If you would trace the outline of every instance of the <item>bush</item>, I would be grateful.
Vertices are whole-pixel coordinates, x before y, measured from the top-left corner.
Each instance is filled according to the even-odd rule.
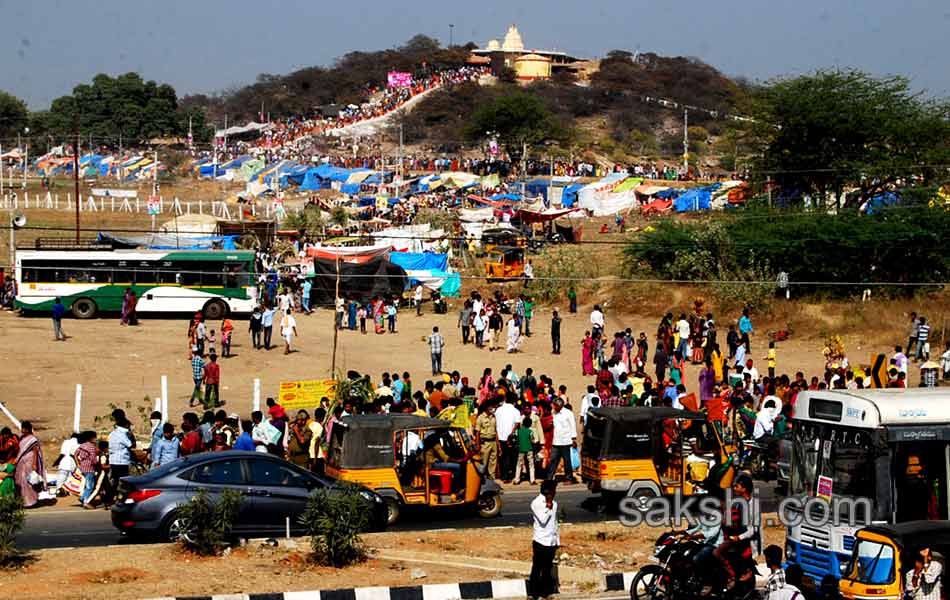
[[[25,511],[20,498],[13,496],[0,497],[0,568],[5,568],[17,565],[22,562],[26,555],[16,548],[16,536],[23,527],[25,520]]]
[[[368,525],[369,512],[366,505],[367,501],[361,496],[359,488],[355,486],[348,486],[332,491],[319,489],[311,495],[305,511],[300,520],[311,537],[312,558],[317,564],[339,568],[364,561],[368,556],[361,535]]]
[[[565,244],[546,247],[539,257],[533,260],[536,279],[531,282],[529,293],[537,300],[544,302],[566,301],[566,292],[573,284],[576,291],[580,291],[584,284],[589,292],[597,289],[597,282],[589,281],[605,275],[600,268],[606,261],[593,259],[585,246]]]
[[[178,507],[178,516],[186,526],[182,536],[179,541],[185,548],[202,556],[211,556],[216,555],[229,545],[229,537],[243,500],[242,495],[234,490],[225,490],[217,502],[212,503],[206,490],[199,490],[188,503]]]

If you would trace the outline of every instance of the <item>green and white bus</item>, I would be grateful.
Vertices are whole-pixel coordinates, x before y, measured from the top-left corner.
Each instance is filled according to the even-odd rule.
[[[15,272],[17,291],[15,306],[24,312],[49,311],[58,296],[76,318],[89,319],[101,312],[121,311],[125,289],[132,288],[138,298],[137,313],[195,313],[201,310],[208,320],[220,319],[228,314],[250,314],[257,302],[254,251],[196,250],[172,251],[158,250],[21,250],[16,253]]]

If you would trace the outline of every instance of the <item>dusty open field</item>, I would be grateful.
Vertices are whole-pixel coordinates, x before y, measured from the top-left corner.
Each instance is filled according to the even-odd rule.
[[[40,437],[48,444],[56,443],[71,427],[76,383],[83,386],[82,428],[93,428],[93,417],[108,414],[110,404],[133,406],[129,416],[137,416],[136,406],[146,407],[143,398],[160,396],[160,375],[169,376],[169,406],[174,421],[187,409],[192,385],[185,320],[144,318],[138,327],[122,327],[114,317],[86,321],[64,320],[67,342],[54,342],[50,319],[42,317],[20,317],[4,311],[0,316],[0,331],[4,341],[0,348],[0,388],[3,401],[19,419],[31,419],[38,427]],[[498,372],[509,362],[522,375],[528,367],[551,376],[557,384],[566,384],[571,397],[578,398],[590,380],[580,374],[580,341],[589,324],[585,307],[576,315],[565,315],[562,331],[563,354],[556,356],[550,353],[549,331],[550,309],[538,309],[532,325],[535,335],[524,342],[523,352],[511,355],[461,345],[456,323],[458,301],[454,301],[449,315],[402,313],[399,318],[397,335],[377,335],[346,331],[339,333],[338,369],[354,369],[378,377],[383,371],[410,371],[417,390],[430,375],[430,361],[424,337],[437,324],[446,335],[445,369],[458,370],[475,382],[486,366]],[[254,377],[262,379],[263,397],[276,396],[280,381],[328,377],[333,333],[331,311],[319,310],[311,316],[298,316],[300,337],[295,341],[297,352],[284,356],[282,349],[253,350],[244,320],[237,323],[231,358],[221,360],[222,374],[221,395],[227,410],[247,415],[251,409]],[[778,346],[778,372],[820,374],[823,364],[818,339],[797,337]],[[656,315],[636,315],[636,306],[625,307],[631,313],[622,317],[608,312],[608,331],[631,326],[634,332],[655,330]],[[868,347],[858,334],[844,336],[853,361],[867,362],[872,351],[887,351],[887,346]],[[765,340],[762,334],[754,336],[752,357],[764,368]],[[697,368],[689,366],[686,381],[695,387]],[[894,329],[889,344],[904,338],[903,326]]]

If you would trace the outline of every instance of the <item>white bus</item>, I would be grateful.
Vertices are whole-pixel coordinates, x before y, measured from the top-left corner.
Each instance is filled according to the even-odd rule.
[[[896,523],[919,519],[947,519],[950,493],[950,389],[919,388],[834,391],[809,391],[799,394],[795,405],[789,485],[789,494],[802,500],[797,506],[810,506],[804,500],[816,497],[840,502],[840,506],[848,506],[847,500],[866,498],[871,500],[872,514],[854,514],[850,523],[817,526],[801,519],[802,515],[792,516],[799,524],[787,527],[786,549],[788,561],[799,563],[807,574],[819,581],[826,573],[840,578],[840,565],[850,560],[857,530],[869,523]]]
[[[17,291],[15,306],[23,312],[49,311],[58,296],[76,318],[89,319],[102,312],[121,310],[125,290],[130,288],[138,295],[137,313],[178,313],[202,311],[207,319],[219,319],[229,314],[251,313],[256,303],[255,255],[253,251],[195,250],[170,251],[142,250],[21,250],[16,253],[15,276]]]

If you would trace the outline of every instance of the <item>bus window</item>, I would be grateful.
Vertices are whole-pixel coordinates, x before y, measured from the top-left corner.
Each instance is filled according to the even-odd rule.
[[[792,467],[790,475],[790,493],[797,494],[813,495],[816,481],[818,460],[821,442],[818,427],[801,421],[793,430],[792,437]]]
[[[112,272],[112,283],[116,285],[131,285],[135,279],[135,275],[133,267],[126,261],[118,261],[115,265]]]

